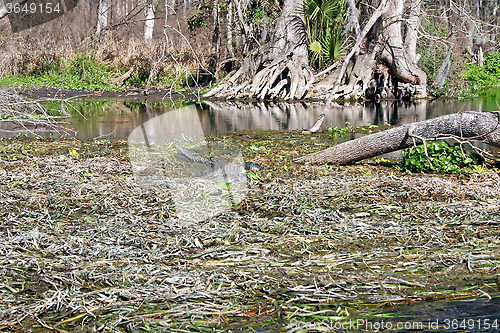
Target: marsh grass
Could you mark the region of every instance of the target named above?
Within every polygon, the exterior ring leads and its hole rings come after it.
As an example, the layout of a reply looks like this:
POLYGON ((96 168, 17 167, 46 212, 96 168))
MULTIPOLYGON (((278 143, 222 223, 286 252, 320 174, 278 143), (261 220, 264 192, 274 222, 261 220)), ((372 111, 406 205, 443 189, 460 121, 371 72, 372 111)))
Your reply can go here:
POLYGON ((125 89, 110 83, 111 79, 119 73, 118 69, 107 66, 96 59, 95 55, 82 53, 77 55, 74 59, 67 60, 51 61, 44 64, 28 73, 22 75, 16 76, 7 75, 0 79, 0 84, 7 85, 24 85, 30 87, 43 87, 91 91, 119 91, 125 89))
MULTIPOLYGON (((20 86, 32 88, 38 88, 42 87, 86 91, 124 91, 128 88, 142 88, 147 87, 151 69, 148 67, 135 67, 129 78, 124 81, 124 85, 120 86, 112 83, 113 80, 126 72, 127 68, 123 66, 113 66, 96 58, 94 54, 88 54, 82 53, 69 60, 50 61, 41 65, 30 72, 17 75, 5 75, 0 80, 0 85, 7 86, 20 86)), ((212 75, 204 70, 200 70, 196 65, 177 65, 165 66, 158 75, 149 85, 153 85, 159 88, 170 88, 174 92, 182 92, 187 90, 198 89, 208 84, 212 80, 212 75)))
POLYGON ((0 330, 9 331, 28 327, 35 331, 105 331, 206 332, 226 329, 246 331, 285 328, 297 332, 298 323, 320 323, 324 320, 342 321, 354 318, 372 319, 393 317, 394 305, 457 297, 493 295, 498 294, 500 183, 499 172, 493 168, 482 174, 437 176, 408 174, 375 163, 341 167, 292 165, 291 158, 329 145, 330 135, 318 133, 316 141, 297 132, 249 132, 207 139, 214 141, 224 140, 240 145, 246 160, 267 167, 260 175, 263 181, 250 183, 250 195, 233 210, 197 224, 184 226, 176 221, 173 202, 165 188, 139 188, 135 183, 125 143, 3 139, 0 143, 0 311, 0 330))

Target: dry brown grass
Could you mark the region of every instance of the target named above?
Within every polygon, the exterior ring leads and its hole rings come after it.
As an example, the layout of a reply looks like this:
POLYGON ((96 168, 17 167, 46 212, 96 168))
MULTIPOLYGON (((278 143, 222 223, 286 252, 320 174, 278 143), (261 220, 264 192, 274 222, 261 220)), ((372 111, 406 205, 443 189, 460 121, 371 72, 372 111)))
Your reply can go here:
MULTIPOLYGON (((206 28, 196 36, 190 36, 185 21, 173 15, 169 19, 170 25, 167 29, 168 41, 166 41, 162 30, 163 22, 162 13, 156 23, 155 32, 153 42, 147 44, 143 40, 143 23, 141 14, 133 19, 139 21, 128 24, 118 25, 103 31, 101 36, 95 36, 95 27, 96 17, 95 8, 82 1, 73 11, 57 19, 40 26, 13 34, 10 29, 7 17, 0 21, 0 76, 28 74, 50 62, 72 59, 79 53, 93 53, 98 59, 112 66, 127 69, 133 66, 140 71, 149 71, 161 58, 161 67, 168 66, 182 67, 184 69, 197 69, 201 66, 195 58, 199 58, 203 67, 207 67, 210 59, 210 47, 206 44, 210 37, 210 30, 206 28)), ((111 24, 120 20, 117 16, 111 24)), ((181 18, 187 14, 179 14, 181 18)))

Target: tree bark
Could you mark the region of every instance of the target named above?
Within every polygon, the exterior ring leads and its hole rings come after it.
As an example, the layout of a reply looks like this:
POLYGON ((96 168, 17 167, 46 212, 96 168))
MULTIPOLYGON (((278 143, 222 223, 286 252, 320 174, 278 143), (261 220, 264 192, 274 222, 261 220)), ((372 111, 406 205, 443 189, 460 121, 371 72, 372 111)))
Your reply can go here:
POLYGON ((451 67, 451 57, 453 45, 453 40, 452 42, 448 48, 447 53, 437 74, 434 83, 435 87, 439 90, 443 89, 444 86, 451 67))
MULTIPOLYGON (((403 82, 410 83, 421 86, 425 90, 427 80, 427 75, 421 70, 403 45, 402 33, 401 26, 403 10, 404 10, 403 1, 397 0, 389 0, 387 8, 382 15, 382 19, 385 24, 389 24, 383 31, 385 43, 381 58, 387 62, 393 71, 394 75, 403 82)), ((421 95, 425 97, 425 91, 421 95)))
POLYGON ((233 43, 233 1, 229 0, 227 4, 227 50, 228 54, 226 55, 229 59, 229 57, 233 57, 235 56, 234 52, 233 43))
MULTIPOLYGON (((416 36, 409 32, 407 43, 403 43, 402 27, 404 7, 404 1, 396 0, 382 0, 375 11, 371 15, 350 52, 344 60, 341 68, 333 72, 321 82, 316 84, 318 95, 313 93, 311 97, 321 98, 324 94, 323 90, 333 85, 326 100, 327 104, 334 100, 363 98, 370 99, 427 97, 427 75, 417 66, 416 45, 416 36), (409 54, 408 47, 414 55, 409 54)), ((418 15, 420 11, 412 10, 412 20, 418 22, 418 15)), ((414 3, 421 0, 411 0, 409 5, 419 7, 414 3)))
POLYGON ((212 15, 214 23, 212 39, 212 47, 211 51, 215 58, 218 59, 219 57, 220 34, 219 12, 219 2, 218 0, 214 0, 212 11, 212 15))
POLYGON ((146 8, 146 12, 145 14, 146 18, 144 32, 144 38, 145 42, 151 42, 153 37, 153 32, 155 21, 154 22, 155 17, 154 8, 154 4, 153 0, 150 0, 147 5, 146 8))
MULTIPOLYGON (((203 97, 210 97, 232 99, 255 99, 259 100, 272 99, 294 100, 306 98, 325 99, 328 104, 334 100, 351 99, 403 98, 426 97, 427 75, 417 66, 416 45, 416 27, 420 13, 418 0, 407 0, 411 7, 409 25, 415 29, 408 32, 406 45, 403 41, 402 25, 405 1, 399 0, 380 0, 376 9, 366 21, 364 28, 359 33, 359 22, 352 16, 360 12, 356 9, 354 0, 348 0, 349 14, 347 27, 357 38, 349 53, 344 59, 341 67, 333 71, 326 78, 313 75, 308 63, 308 54, 306 33, 300 13, 300 0, 285 0, 284 5, 268 44, 260 47, 245 58, 239 70, 203 97)), ((242 5, 236 3, 236 11, 246 39, 245 45, 249 45, 248 37, 257 40, 252 36, 250 27, 245 24, 242 15, 242 5)))
POLYGON ((107 27, 108 23, 108 12, 110 8, 110 0, 99 0, 98 7, 98 13, 97 24, 96 35, 100 35, 103 29, 107 27))
MULTIPOLYGON (((285 100, 302 99, 308 90, 313 76, 308 64, 308 53, 305 32, 301 18, 297 16, 299 3, 294 0, 286 0, 275 28, 274 33, 269 43, 261 47, 245 58, 239 70, 224 82, 207 93, 204 97, 211 97, 231 99, 242 99, 246 98, 262 100, 267 99, 281 99, 285 100)), ((236 11, 241 12, 239 6, 236 11)))
MULTIPOLYGON (((339 72, 334 72, 334 74, 337 78, 329 95, 326 102, 329 103, 336 99, 351 93, 354 88, 348 88, 347 93, 341 92, 340 96, 336 94, 341 83, 347 68, 354 54, 358 52, 361 45, 364 40, 369 32, 376 23, 384 11, 386 6, 387 0, 382 0, 378 7, 368 21, 365 26, 363 30, 357 40, 351 51, 344 60, 339 72)), ((366 68, 370 68, 373 66, 365 66, 365 72, 366 68)), ((351 82, 351 87, 355 86, 351 82)), ((372 54, 376 54, 373 51, 372 54)))
POLYGON ((407 51, 411 61, 416 64, 418 63, 420 57, 417 53, 417 46, 418 36, 417 32, 421 13, 421 2, 424 0, 409 0, 409 16, 406 22, 406 31, 404 44, 406 51, 407 51))
POLYGON ((330 148, 295 159, 295 163, 301 163, 321 164, 328 163, 345 165, 386 153, 410 147, 416 144, 422 144, 422 140, 415 138, 433 139, 442 136, 454 136, 467 139, 481 140, 486 143, 500 148, 500 112, 488 112, 468 111, 443 116, 436 118, 415 123, 408 124, 348 141, 330 148))
POLYGON ((346 32, 351 32, 352 36, 356 39, 358 38, 360 32, 359 17, 359 11, 356 7, 355 0, 346 0, 346 3, 348 10, 345 29, 346 32))

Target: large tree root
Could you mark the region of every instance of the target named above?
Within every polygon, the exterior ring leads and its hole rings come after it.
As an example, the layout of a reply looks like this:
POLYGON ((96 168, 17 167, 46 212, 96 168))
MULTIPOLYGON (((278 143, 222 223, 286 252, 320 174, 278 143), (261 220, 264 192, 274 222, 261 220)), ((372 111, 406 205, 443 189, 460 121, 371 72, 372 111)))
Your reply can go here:
POLYGON ((203 96, 228 99, 245 99, 268 100, 272 99, 287 100, 298 100, 304 98, 314 78, 308 64, 308 53, 305 32, 299 13, 298 3, 294 0, 285 0, 283 9, 278 20, 271 40, 252 54, 246 57, 237 72, 227 77, 230 77, 203 96))
POLYGON ((355 42, 347 56, 340 62, 336 63, 321 73, 314 75, 308 65, 308 53, 303 22, 298 15, 298 2, 294 0, 286 0, 274 33, 270 41, 244 60, 239 70, 204 96, 227 99, 284 100, 298 100, 306 98, 326 100, 327 104, 335 100, 356 100, 361 99, 374 100, 387 98, 392 99, 409 99, 419 97, 426 97, 427 76, 418 66, 416 55, 411 54, 403 41, 402 26, 404 7, 400 0, 381 0, 362 30, 356 37, 355 42))
POLYGON ((307 64, 300 61, 300 57, 296 57, 292 51, 290 54, 281 56, 277 59, 271 62, 264 60, 259 56, 247 58, 238 71, 232 75, 229 79, 207 93, 204 97, 210 97, 232 99, 242 99, 247 98, 261 100, 271 99, 294 100, 298 100, 304 98, 312 82, 313 76, 307 64), (254 75, 255 68, 259 68, 254 75))
POLYGON ((306 163, 319 164, 328 163, 345 165, 382 154, 410 147, 416 144, 422 144, 424 140, 437 139, 451 136, 464 139, 479 140, 500 148, 500 112, 488 112, 468 111, 443 116, 432 119, 405 125, 369 135, 337 145, 327 149, 295 159, 294 163, 306 163))

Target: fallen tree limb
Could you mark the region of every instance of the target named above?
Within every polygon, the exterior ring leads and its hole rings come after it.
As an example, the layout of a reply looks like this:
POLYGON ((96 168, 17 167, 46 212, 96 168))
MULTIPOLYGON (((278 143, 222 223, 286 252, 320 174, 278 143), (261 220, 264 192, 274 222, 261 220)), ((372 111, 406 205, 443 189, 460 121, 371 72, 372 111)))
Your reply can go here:
POLYGON ((119 86, 123 85, 124 81, 128 79, 131 75, 134 69, 134 66, 132 66, 127 72, 119 77, 112 80, 111 81, 112 84, 115 85, 119 86))
POLYGON ((407 148, 417 144, 423 144, 422 139, 428 140, 437 139, 444 136, 453 136, 464 139, 478 140, 500 148, 500 112, 488 112, 468 111, 443 116, 415 123, 408 124, 348 141, 330 148, 295 159, 294 163, 306 163, 319 164, 328 163, 345 165, 382 154, 407 148))

